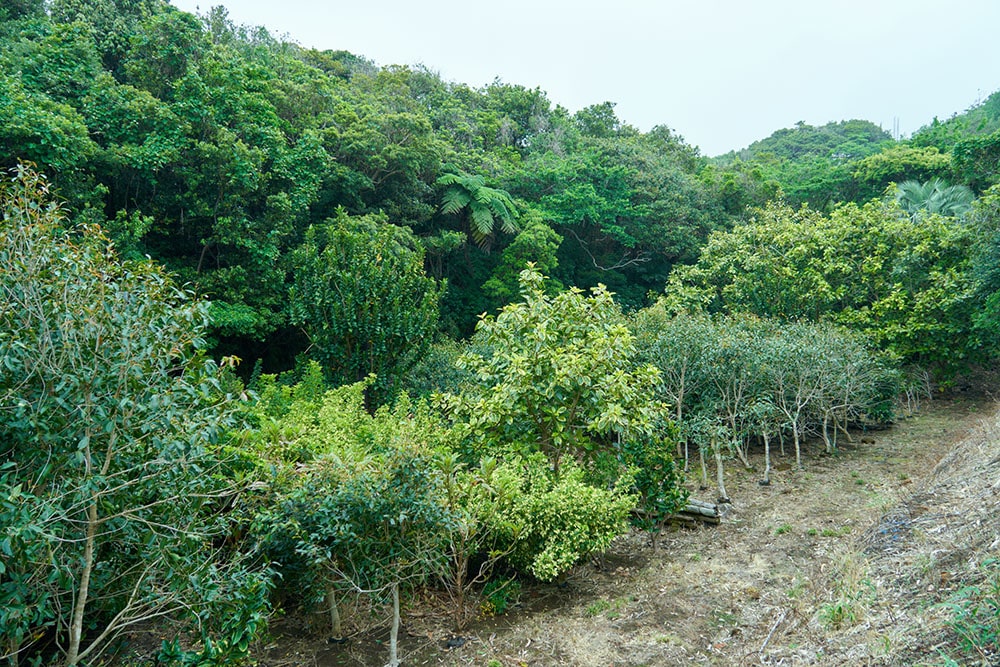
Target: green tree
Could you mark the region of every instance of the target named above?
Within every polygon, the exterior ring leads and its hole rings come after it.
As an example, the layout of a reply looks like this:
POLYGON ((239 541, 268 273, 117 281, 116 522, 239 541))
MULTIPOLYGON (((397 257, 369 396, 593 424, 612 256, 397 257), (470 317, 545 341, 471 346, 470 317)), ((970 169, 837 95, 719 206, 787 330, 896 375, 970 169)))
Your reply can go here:
POLYGON ((593 289, 590 296, 575 288, 553 296, 545 290, 544 277, 531 266, 521 274, 522 301, 505 306, 496 317, 483 316, 474 339, 488 351, 485 356, 469 352, 459 362, 476 378, 458 395, 444 396, 444 403, 454 417, 468 430, 468 436, 482 452, 495 453, 514 450, 521 453, 542 452, 557 472, 564 458, 573 459, 592 465, 615 458, 614 443, 630 439, 653 439, 667 408, 649 398, 659 377, 654 367, 635 363, 635 344, 620 308, 603 285, 593 289))
POLYGON ((963 215, 971 210, 974 194, 966 185, 949 185, 939 178, 935 178, 923 183, 911 180, 900 183, 897 189, 896 198, 902 209, 908 213, 916 222, 923 214, 932 213, 954 217, 963 215))
POLYGON ((484 177, 476 175, 447 173, 438 178, 437 185, 444 187, 441 210, 444 214, 456 214, 467 211, 472 237, 481 245, 486 245, 493 234, 498 222, 503 233, 514 234, 517 230, 517 210, 513 200, 506 191, 486 186, 484 177))
POLYGON ((32 642, 51 628, 66 666, 93 661, 116 638, 138 623, 210 610, 209 600, 259 588, 250 583, 259 576, 226 559, 212 543, 228 534, 229 520, 218 508, 236 489, 221 471, 216 441, 229 422, 235 399, 223 391, 216 365, 200 351, 207 306, 193 301, 151 262, 121 262, 98 229, 86 227, 64 232, 62 213, 48 201, 46 183, 23 167, 1 189, 3 217, 0 234, 0 352, 0 450, 5 461, 0 497, 14 502, 4 505, 0 602, 0 651, 15 662, 19 652, 34 657, 32 642))
POLYGON ((836 207, 828 217, 804 207, 796 211, 784 204, 772 204, 755 212, 753 217, 728 232, 713 234, 696 264, 675 269, 666 288, 666 303, 675 310, 703 307, 710 312, 746 312, 789 320, 832 321, 867 335, 879 348, 906 362, 950 374, 963 366, 975 347, 970 324, 974 307, 967 249, 974 235, 970 226, 954 219, 931 213, 916 224, 892 201, 872 201, 860 207, 852 203, 836 207))
POLYGON ((349 216, 341 209, 336 216, 321 225, 309 227, 303 244, 291 254, 293 278, 289 307, 292 323, 303 327, 313 346, 311 352, 338 384, 356 382, 373 373, 377 376, 374 397, 380 403, 392 394, 404 374, 420 357, 431 341, 436 328, 442 285, 425 274, 423 266, 423 248, 408 229, 391 225, 381 215, 349 216))

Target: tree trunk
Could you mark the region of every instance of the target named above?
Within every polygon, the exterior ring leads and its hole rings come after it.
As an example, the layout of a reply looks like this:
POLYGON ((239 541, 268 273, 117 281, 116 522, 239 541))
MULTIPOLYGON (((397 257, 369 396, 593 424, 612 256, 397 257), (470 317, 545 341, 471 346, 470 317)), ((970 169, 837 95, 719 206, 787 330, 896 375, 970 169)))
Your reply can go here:
POLYGON ((327 588, 327 598, 329 606, 331 623, 332 634, 335 639, 342 639, 342 633, 341 619, 336 598, 336 590, 331 582, 327 588))
POLYGON ((715 455, 717 477, 717 481, 720 503, 726 503, 730 501, 724 483, 724 474, 723 461, 721 453, 721 449, 717 442, 713 439, 712 448, 715 455))
POLYGON ((801 460, 800 433, 798 424, 796 420, 793 424, 793 432, 796 460, 796 466, 800 471, 802 468, 801 460))
POLYGON ((708 488, 707 473, 707 467, 705 458, 704 453, 704 445, 699 443, 699 450, 701 473, 702 482, 701 486, 704 488, 708 488))
POLYGON ((80 584, 73 610, 70 628, 70 642, 66 657, 66 666, 72 666, 78 663, 80 655, 80 648, 85 611, 89 593, 89 583, 93 569, 94 561, 94 550, 98 521, 98 510, 97 499, 95 494, 87 512, 87 532, 84 545, 83 564, 80 580, 80 584))
POLYGON ((392 583, 392 596, 393 616, 390 637, 390 660, 386 667, 399 667, 400 663, 398 657, 398 636, 400 625, 400 614, 399 591, 398 582, 392 583))
POLYGON ((831 455, 834 447, 829 435, 829 427, 830 414, 828 411, 824 411, 823 424, 823 435, 826 453, 831 455))
POLYGON ((765 454, 765 462, 764 479, 763 481, 766 486, 770 484, 769 474, 771 469, 770 458, 770 446, 769 444, 770 440, 769 435, 766 430, 763 435, 765 454))

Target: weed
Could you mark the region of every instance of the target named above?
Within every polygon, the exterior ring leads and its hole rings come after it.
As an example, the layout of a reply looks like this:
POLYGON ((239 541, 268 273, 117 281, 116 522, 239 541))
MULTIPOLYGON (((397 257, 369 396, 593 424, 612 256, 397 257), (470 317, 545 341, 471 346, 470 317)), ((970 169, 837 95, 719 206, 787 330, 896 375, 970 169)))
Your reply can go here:
POLYGON ((983 562, 980 568, 985 576, 980 583, 964 587, 953 595, 943 606, 950 611, 951 617, 948 624, 958 637, 962 648, 966 653, 978 655, 985 659, 996 656, 1000 648, 1000 559, 990 559, 983 562))
POLYGON ((820 533, 819 532, 816 528, 811 528, 807 530, 807 535, 812 536, 816 536, 820 533))
POLYGON ((519 600, 521 592, 521 584, 515 579, 493 579, 487 582, 483 589, 480 610, 481 614, 486 617, 500 615, 504 613, 519 600))
POLYGON ((776 529, 775 530, 775 535, 781 535, 790 532, 793 528, 788 524, 783 524, 776 529))
POLYGON ((875 589, 871 581, 867 576, 867 564, 847 555, 838 568, 839 572, 834 588, 834 600, 821 606, 818 612, 818 617, 822 625, 830 629, 837 630, 854 625, 862 618, 865 608, 874 598, 875 589))
POLYGON ((594 617, 606 612, 607 618, 613 620, 620 617, 620 610, 627 605, 628 599, 624 598, 617 598, 611 601, 604 599, 600 599, 595 601, 586 608, 585 613, 589 616, 594 617))

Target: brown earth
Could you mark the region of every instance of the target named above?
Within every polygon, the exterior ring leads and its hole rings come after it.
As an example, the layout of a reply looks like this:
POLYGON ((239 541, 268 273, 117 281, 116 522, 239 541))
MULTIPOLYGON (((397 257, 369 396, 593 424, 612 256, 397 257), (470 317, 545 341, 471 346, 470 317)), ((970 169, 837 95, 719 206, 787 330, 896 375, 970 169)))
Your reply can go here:
MULTIPOLYGON (((661 665, 940 665, 957 650, 955 639, 945 629, 942 601, 976 576, 977 566, 986 556, 1000 557, 1000 428, 992 403, 959 399, 926 403, 918 414, 887 430, 856 436, 833 456, 823 455, 820 441, 807 443, 804 471, 786 464, 795 458, 777 456, 771 486, 759 486, 760 474, 732 463, 726 485, 734 504, 719 526, 668 530, 653 551, 646 535, 634 533, 618 539, 603 558, 577 567, 563 586, 526 584, 519 603, 506 615, 474 621, 454 648, 444 646, 450 637, 448 618, 426 599, 404 616, 405 634, 400 647, 403 665, 489 665, 496 667, 567 665, 586 667, 661 665)), ((310 630, 298 618, 274 623, 271 640, 259 653, 259 665, 374 666, 387 662, 387 626, 356 632, 346 644, 329 644, 320 630, 310 630)), ((958 664, 1000 664, 1000 655, 958 656, 958 664)), ((709 500, 712 491, 694 491, 694 496, 709 500)))

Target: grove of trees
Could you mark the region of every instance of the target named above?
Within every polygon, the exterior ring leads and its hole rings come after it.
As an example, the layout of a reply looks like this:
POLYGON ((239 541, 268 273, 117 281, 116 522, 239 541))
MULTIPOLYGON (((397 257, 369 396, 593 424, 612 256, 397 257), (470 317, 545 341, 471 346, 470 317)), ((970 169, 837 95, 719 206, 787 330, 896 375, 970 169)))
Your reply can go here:
POLYGON ((442 595, 457 630, 521 579, 556 583, 631 527, 655 535, 714 469, 716 498, 727 502, 726 469, 764 454, 763 484, 777 455, 807 467, 811 441, 832 454, 854 428, 890 424, 919 384, 953 385, 1000 353, 1000 92, 948 121, 935 120, 903 141, 860 119, 784 129, 738 152, 709 159, 664 125, 645 133, 620 121, 610 101, 570 113, 540 90, 500 81, 475 89, 419 67, 379 66, 353 53, 307 49, 229 20, 223 7, 195 17, 158 0, 25 0, 0 6, 0 655, 5 664, 97 664, 136 628, 162 627, 161 665, 246 664, 276 610, 322 612, 336 638, 377 618, 389 622, 389 664, 400 664, 397 638, 407 596, 431 589, 442 595))

